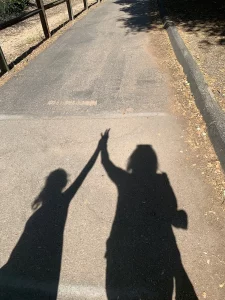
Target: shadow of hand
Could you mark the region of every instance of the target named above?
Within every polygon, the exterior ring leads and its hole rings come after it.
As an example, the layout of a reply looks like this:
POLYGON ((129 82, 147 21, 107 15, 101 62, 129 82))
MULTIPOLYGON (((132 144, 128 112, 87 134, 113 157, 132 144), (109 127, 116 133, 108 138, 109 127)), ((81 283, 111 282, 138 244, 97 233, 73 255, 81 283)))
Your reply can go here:
POLYGON ((106 147, 109 136, 109 133, 110 129, 106 129, 108 130, 105 130, 104 135, 102 132, 101 135, 101 140, 100 138, 98 146, 100 150, 101 150, 106 147))
POLYGON ((178 210, 175 215, 172 221, 172 225, 177 228, 186 229, 188 228, 188 220, 186 212, 183 210, 178 210))

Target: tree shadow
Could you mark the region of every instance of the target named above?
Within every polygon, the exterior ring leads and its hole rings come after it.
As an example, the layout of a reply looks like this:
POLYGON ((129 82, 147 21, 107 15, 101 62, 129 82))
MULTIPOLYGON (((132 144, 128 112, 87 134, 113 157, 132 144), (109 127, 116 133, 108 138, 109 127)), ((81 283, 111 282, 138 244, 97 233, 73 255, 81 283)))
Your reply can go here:
POLYGON ((219 39, 215 42, 220 45, 225 45, 225 0, 212 0, 208 1, 202 0, 129 0, 116 0, 114 3, 121 5, 121 11, 125 12, 126 16, 117 20, 123 23, 123 26, 128 28, 133 32, 147 32, 150 30, 155 28, 160 29, 158 25, 163 23, 162 22, 159 16, 159 8, 157 2, 164 5, 168 14, 176 24, 182 26, 184 30, 194 32, 194 33, 203 32, 206 37, 219 37, 219 39))
POLYGON ((99 145, 84 168, 74 182, 64 191, 63 191, 67 183, 67 173, 62 169, 58 169, 50 173, 46 180, 45 186, 39 195, 32 204, 32 208, 34 212, 27 222, 20 238, 12 252, 7 263, 0 269, 0 299, 35 300, 53 300, 57 298, 57 294, 60 274, 63 243, 63 239, 64 229, 70 202, 75 195, 88 173, 93 166, 99 153, 99 145))
POLYGON ((177 209, 177 201, 167 176, 165 173, 157 174, 157 166, 158 166, 156 153, 150 145, 138 145, 130 157, 126 171, 115 166, 109 157, 106 142, 102 152, 102 163, 109 177, 116 184, 118 191, 118 199, 115 217, 112 226, 110 235, 107 241, 107 248, 105 257, 107 261, 106 278, 106 288, 108 300, 124 299, 172 300, 172 294, 175 293, 177 300, 189 300, 198 299, 182 263, 180 254, 172 228, 172 226, 178 228, 187 229, 188 226, 187 215, 185 211, 177 209))
POLYGON ((155 2, 151 3, 151 1, 147 0, 117 0, 113 3, 115 3, 122 6, 120 10, 121 11, 125 12, 126 14, 127 15, 122 18, 118 19, 118 21, 122 22, 124 27, 130 28, 129 29, 133 32, 147 32, 152 29, 156 27, 153 23, 153 19, 155 24, 155 14, 157 14, 157 6, 155 2))
POLYGON ((224 46, 225 36, 225 0, 211 0, 207 1, 203 0, 164 0, 164 2, 170 16, 171 16, 173 21, 181 26, 187 31, 196 32, 194 33, 202 32, 206 34, 206 36, 210 37, 214 36, 219 38, 217 43, 224 46))

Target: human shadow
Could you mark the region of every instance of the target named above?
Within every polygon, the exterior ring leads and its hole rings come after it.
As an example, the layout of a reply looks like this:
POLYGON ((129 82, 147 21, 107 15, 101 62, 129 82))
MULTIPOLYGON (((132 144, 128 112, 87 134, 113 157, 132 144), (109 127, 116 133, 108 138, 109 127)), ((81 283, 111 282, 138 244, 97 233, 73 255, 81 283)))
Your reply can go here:
POLYGON ((106 275, 106 289, 108 300, 124 299, 165 300, 171 300, 174 292, 177 300, 189 300, 198 299, 182 263, 180 253, 178 249, 172 227, 187 229, 187 215, 185 211, 177 209, 177 202, 173 190, 165 173, 157 174, 157 166, 158 166, 156 153, 150 145, 138 145, 130 157, 126 171, 114 165, 110 159, 107 149, 108 132, 106 131, 101 153, 102 163, 109 177, 116 184, 118 191, 118 199, 115 217, 112 226, 110 235, 107 241, 106 258, 107 262, 106 275))
POLYGON ((63 239, 64 229, 70 202, 77 192, 89 172, 93 166, 99 153, 100 149, 98 145, 94 153, 75 181, 64 191, 63 190, 67 184, 67 173, 62 169, 58 169, 50 173, 43 189, 39 195, 32 204, 32 208, 34 212, 27 222, 20 238, 12 252, 7 263, 0 269, 0 299, 33 300, 53 300, 57 298, 57 294, 60 274, 63 243, 63 239))

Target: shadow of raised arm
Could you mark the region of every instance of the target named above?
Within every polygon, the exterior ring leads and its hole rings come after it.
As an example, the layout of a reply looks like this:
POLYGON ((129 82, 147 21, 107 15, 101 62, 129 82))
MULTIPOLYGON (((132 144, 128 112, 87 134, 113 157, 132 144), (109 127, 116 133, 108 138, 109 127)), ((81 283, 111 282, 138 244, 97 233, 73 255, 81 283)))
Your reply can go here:
POLYGON ((100 148, 99 143, 95 151, 83 169, 75 180, 70 186, 64 193, 65 199, 70 202, 82 184, 88 174, 94 165, 97 159, 98 155, 100 151, 100 148))
POLYGON ((101 161, 104 168, 107 174, 112 181, 117 185, 120 183, 124 176, 125 177, 127 174, 127 172, 122 169, 118 167, 110 160, 108 151, 107 147, 107 143, 109 136, 109 129, 105 131, 104 135, 102 135, 102 138, 100 142, 101 146, 101 161))

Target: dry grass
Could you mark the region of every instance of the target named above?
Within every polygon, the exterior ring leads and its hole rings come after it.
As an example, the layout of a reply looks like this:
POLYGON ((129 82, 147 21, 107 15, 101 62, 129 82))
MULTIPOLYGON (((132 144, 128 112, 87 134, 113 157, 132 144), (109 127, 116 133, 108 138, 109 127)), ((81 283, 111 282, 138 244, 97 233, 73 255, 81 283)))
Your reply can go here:
POLYGON ((151 38, 151 45, 158 45, 154 52, 156 58, 159 64, 165 73, 170 73, 171 82, 170 83, 171 87, 175 93, 175 99, 172 99, 171 104, 171 109, 178 117, 182 116, 186 126, 186 131, 184 138, 192 153, 191 160, 189 155, 188 162, 192 168, 198 169, 206 182, 212 186, 215 191, 217 196, 216 199, 212 199, 213 203, 212 204, 218 205, 225 211, 225 206, 223 205, 225 196, 224 192, 225 190, 225 176, 219 161, 209 138, 207 132, 206 125, 197 107, 189 85, 181 67, 176 58, 166 32, 159 24, 150 34, 151 38))
MULTIPOLYGON (((28 51, 31 47, 35 47, 37 44, 44 40, 44 36, 39 16, 37 15, 17 24, 1 31, 1 36, 0 43, 8 64, 13 62, 20 56, 28 51)), ((50 30, 53 30, 68 20, 68 13, 66 3, 60 5, 46 11, 48 21, 50 30)), ((75 15, 83 9, 83 0, 72 0, 73 10, 75 15)), ((53 1, 47 0, 43 1, 46 4, 53 1)), ((89 5, 94 2, 93 0, 89 1, 89 5)), ((36 8, 34 7, 30 7, 29 10, 36 8)))
MULTIPOLYGON (((20 62, 14 66, 14 68, 0 78, 0 87, 4 84, 21 70, 33 59, 39 54, 52 44, 61 35, 65 32, 78 21, 85 16, 88 12, 88 11, 85 11, 75 19, 72 21, 68 23, 60 29, 49 39, 45 41, 35 49, 24 59, 20 62)), ((31 36, 31 41, 33 44, 35 36, 31 36)), ((12 50, 15 56, 16 56, 16 49, 12 50)), ((96 7, 94 6, 90 8, 89 7, 89 11, 93 9, 96 7)), ((91 0, 94 2, 96 1, 91 0)), ((89 3, 91 3, 90 0, 89 3)))
POLYGON ((207 1, 201 0, 165 0, 165 4, 169 14, 176 24, 181 35, 190 51, 199 65, 205 77, 208 84, 222 108, 225 112, 225 16, 224 12, 225 8, 225 0, 211 0, 207 1))

